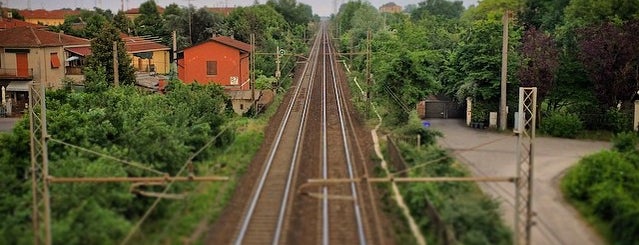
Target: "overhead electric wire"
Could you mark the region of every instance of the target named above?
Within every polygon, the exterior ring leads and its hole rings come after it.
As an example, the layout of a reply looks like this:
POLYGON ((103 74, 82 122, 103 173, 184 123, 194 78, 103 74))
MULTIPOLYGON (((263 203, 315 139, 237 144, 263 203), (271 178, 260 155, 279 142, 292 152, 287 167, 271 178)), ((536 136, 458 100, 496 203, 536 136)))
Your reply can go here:
MULTIPOLYGON (((150 214, 157 206, 163 197, 161 196, 158 196, 151 206, 147 210, 141 218, 133 227, 121 243, 121 245, 127 244, 132 237, 138 230, 142 223, 147 219, 150 214)), ((185 162, 176 175, 177 176, 181 175, 187 167, 192 161, 193 159, 206 149, 210 147, 217 139, 220 136, 228 129, 229 126, 225 127, 217 134, 203 146, 190 156, 185 162)), ((167 193, 172 186, 174 181, 170 180, 167 185, 161 193, 163 195, 167 193)))
POLYGON ((54 138, 49 138, 49 142, 50 141, 57 143, 89 153, 103 157, 109 159, 131 166, 141 169, 145 170, 161 175, 166 175, 166 173, 154 169, 143 165, 143 164, 132 161, 129 161, 110 156, 103 153, 92 150, 61 141, 54 138))

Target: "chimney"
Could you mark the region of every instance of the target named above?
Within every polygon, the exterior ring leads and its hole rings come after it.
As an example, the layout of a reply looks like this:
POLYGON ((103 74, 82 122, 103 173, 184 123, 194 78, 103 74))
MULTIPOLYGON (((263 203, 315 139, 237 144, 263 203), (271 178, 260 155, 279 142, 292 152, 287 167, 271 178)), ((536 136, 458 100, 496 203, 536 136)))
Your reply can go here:
POLYGON ((12 12, 9 10, 7 13, 7 17, 8 19, 12 19, 12 12))

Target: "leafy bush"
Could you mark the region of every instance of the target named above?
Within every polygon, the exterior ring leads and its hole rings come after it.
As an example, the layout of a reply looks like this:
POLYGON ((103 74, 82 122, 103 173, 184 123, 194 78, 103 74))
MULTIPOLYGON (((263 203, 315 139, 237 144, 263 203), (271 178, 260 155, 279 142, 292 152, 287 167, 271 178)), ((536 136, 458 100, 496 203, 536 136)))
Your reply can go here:
POLYGON ((632 175, 637 171, 633 165, 628 162, 621 153, 613 151, 603 151, 586 157, 581 160, 576 167, 569 171, 564 180, 569 196, 581 201, 589 200, 592 196, 592 187, 607 181, 613 181, 622 183, 636 177, 632 175))
MULTIPOLYGON (((457 182, 444 182, 440 183, 410 183, 400 186, 411 212, 424 232, 428 232, 432 229, 442 229, 440 224, 430 219, 425 207, 427 202, 431 203, 439 213, 443 223, 451 228, 456 240, 461 244, 510 244, 512 240, 511 233, 501 220, 499 213, 499 206, 497 202, 483 195, 474 184, 457 182)), ((452 176, 459 177, 468 175, 467 171, 455 164, 452 158, 448 157, 448 153, 435 145, 419 148, 412 147, 407 144, 401 144, 400 147, 403 155, 408 165, 414 167, 410 174, 412 176, 452 176), (427 167, 418 167, 428 162, 427 167)), ((433 233, 432 237, 440 237, 433 233)))
MULTIPOLYGON (((219 86, 208 86, 173 84, 165 95, 143 93, 131 86, 107 89, 101 82, 93 84, 95 89, 90 92, 81 92, 60 90, 47 93, 47 125, 51 138, 138 163, 165 173, 175 174, 188 158, 216 135, 220 134, 214 145, 202 151, 192 162, 196 166, 201 166, 212 159, 233 140, 233 132, 227 130, 222 133, 223 126, 229 119, 224 107, 227 98, 219 86)), ((113 244, 121 240, 133 224, 149 206, 152 199, 132 194, 128 184, 107 184, 91 185, 77 183, 54 185, 50 190, 52 198, 52 210, 55 244, 113 244)), ((25 118, 16 125, 12 134, 0 134, 0 184, 4 190, 0 196, 0 217, 16 217, 0 221, 0 244, 23 244, 23 237, 30 237, 28 212, 15 212, 29 205, 31 195, 24 179, 28 174, 29 148, 28 119, 25 118)), ((49 145, 50 175, 55 176, 147 176, 151 174, 136 168, 126 167, 110 159, 98 157, 51 141, 49 145)), ((167 202, 162 202, 149 220, 153 222, 162 219, 170 213, 167 202)), ((189 185, 178 185, 171 190, 179 193, 187 189, 189 185)))
POLYGON ((576 114, 571 114, 557 113, 553 113, 543 121, 541 125, 541 130, 542 132, 552 136, 566 138, 575 138, 579 132, 583 131, 583 123, 576 114))
MULTIPOLYGON (((583 211, 599 219, 605 224, 609 224, 612 231, 610 238, 613 244, 635 244, 639 239, 639 220, 637 211, 639 207, 639 198, 635 193, 639 193, 639 169, 630 161, 636 161, 637 157, 636 152, 603 151, 584 158, 572 169, 568 172, 562 183, 563 190, 566 195, 586 207, 583 211)), ((628 148, 628 142, 635 141, 626 134, 620 136, 625 143, 615 143, 616 147, 621 149, 628 148)))
POLYGON ((624 214, 617 217, 612 221, 611 225, 612 235, 615 240, 615 244, 626 245, 634 245, 639 239, 639 206, 635 206, 634 208, 630 209, 624 214))
POLYGON ((617 109, 611 109, 606 112, 606 116, 605 116, 607 124, 608 129, 616 133, 623 132, 629 130, 631 130, 633 126, 631 114, 627 113, 623 113, 623 112, 617 109))
POLYGON ((614 149, 620 152, 631 152, 636 151, 637 144, 639 143, 639 139, 635 133, 631 132, 623 132, 615 135, 612 140, 613 148, 614 149))

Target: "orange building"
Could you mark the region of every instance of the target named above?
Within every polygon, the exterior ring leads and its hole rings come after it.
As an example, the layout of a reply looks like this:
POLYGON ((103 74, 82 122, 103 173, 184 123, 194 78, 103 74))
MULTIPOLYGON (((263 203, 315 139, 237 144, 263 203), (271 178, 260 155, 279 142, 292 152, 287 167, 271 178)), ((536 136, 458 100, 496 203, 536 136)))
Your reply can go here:
POLYGON ((53 10, 37 9, 35 10, 19 10, 20 15, 24 17, 25 21, 34 24, 40 24, 49 26, 53 26, 63 24, 65 17, 73 15, 79 15, 81 11, 65 9, 53 10))
MULTIPOLYGON (((141 15, 140 10, 139 8, 133 8, 126 11, 125 10, 125 15, 131 20, 133 21, 138 17, 141 15)), ((159 13, 159 14, 163 14, 165 10, 165 9, 159 6, 156 7, 159 13)))
POLYGON ((208 84, 213 83, 218 84, 229 90, 246 90, 250 89, 249 74, 249 58, 252 46, 246 43, 223 36, 218 36, 193 46, 187 48, 182 51, 178 52, 178 58, 177 62, 179 79, 186 83, 191 83, 195 81, 201 84, 208 84))
POLYGON ((209 7, 207 8, 206 8, 208 12, 220 14, 224 16, 229 16, 232 11, 235 10, 235 7, 209 7))
POLYGON ((379 11, 382 13, 399 13, 402 11, 402 7, 398 5, 393 2, 390 2, 383 5, 379 8, 379 11))

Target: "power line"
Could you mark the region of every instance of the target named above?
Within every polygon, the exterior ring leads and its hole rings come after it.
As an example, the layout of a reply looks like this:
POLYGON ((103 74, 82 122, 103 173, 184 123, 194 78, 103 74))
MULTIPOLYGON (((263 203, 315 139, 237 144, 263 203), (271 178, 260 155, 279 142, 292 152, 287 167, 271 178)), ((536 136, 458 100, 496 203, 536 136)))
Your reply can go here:
POLYGON ((166 173, 159 171, 149 167, 147 167, 142 164, 136 162, 128 161, 111 156, 95 151, 68 143, 52 138, 49 139, 49 140, 63 145, 83 151, 109 159, 131 166, 141 169, 145 170, 161 175, 166 175, 166 173))
MULTIPOLYGON (((171 179, 168 183, 164 190, 160 194, 138 222, 134 226, 128 234, 121 243, 121 245, 127 244, 132 237, 138 230, 141 225, 148 217, 151 213, 157 206, 164 196, 172 186, 175 181, 171 179)), ((185 162, 176 175, 177 176, 181 175, 184 171, 191 163, 193 159, 206 149, 210 147, 217 139, 221 135, 229 128, 228 126, 224 128, 216 135, 197 151, 190 156, 185 162)))

